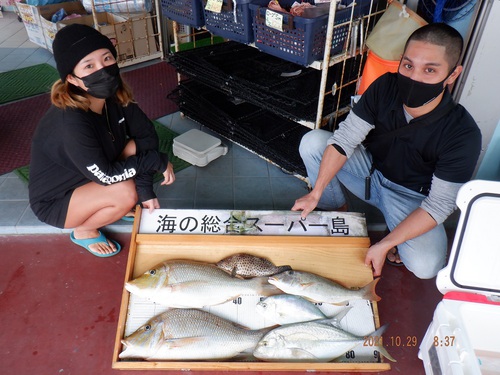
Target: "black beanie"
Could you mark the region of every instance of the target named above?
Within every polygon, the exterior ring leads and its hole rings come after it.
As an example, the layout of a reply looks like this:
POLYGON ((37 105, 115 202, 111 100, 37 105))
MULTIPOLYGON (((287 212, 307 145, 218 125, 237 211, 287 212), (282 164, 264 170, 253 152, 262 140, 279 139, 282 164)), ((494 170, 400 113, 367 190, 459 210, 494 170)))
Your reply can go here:
POLYGON ((109 49, 115 58, 117 57, 117 52, 110 39, 92 27, 81 24, 71 24, 60 29, 56 34, 52 45, 54 57, 61 80, 65 82, 67 75, 72 73, 79 61, 89 54, 99 49, 105 48, 109 49))

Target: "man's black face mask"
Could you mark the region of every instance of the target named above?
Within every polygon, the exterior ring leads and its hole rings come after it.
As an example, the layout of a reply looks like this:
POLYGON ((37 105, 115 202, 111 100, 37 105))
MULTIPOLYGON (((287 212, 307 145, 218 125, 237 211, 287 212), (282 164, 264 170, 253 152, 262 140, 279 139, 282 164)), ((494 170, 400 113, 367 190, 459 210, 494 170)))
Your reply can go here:
POLYGON ((437 83, 432 84, 420 82, 414 80, 401 74, 398 72, 398 85, 401 97, 403 102, 407 107, 414 108, 422 106, 432 101, 444 91, 444 82, 448 79, 455 69, 455 66, 445 79, 437 83))

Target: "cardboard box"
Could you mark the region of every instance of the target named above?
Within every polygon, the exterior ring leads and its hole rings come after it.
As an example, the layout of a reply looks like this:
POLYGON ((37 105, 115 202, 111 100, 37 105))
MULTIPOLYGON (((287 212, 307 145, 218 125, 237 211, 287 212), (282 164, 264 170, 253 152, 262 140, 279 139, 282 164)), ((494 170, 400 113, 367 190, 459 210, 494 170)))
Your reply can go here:
POLYGON ((39 15, 37 7, 31 6, 25 3, 17 2, 16 5, 20 16, 26 29, 29 40, 34 43, 46 49, 46 44, 42 28, 39 19, 39 15))
POLYGON ((133 13, 115 13, 126 20, 130 23, 131 32, 134 49, 134 57, 137 58, 156 54, 159 50, 157 37, 153 23, 156 22, 156 16, 151 17, 149 13, 141 12, 137 12, 133 13))
POLYGON ((457 196, 457 204, 461 213, 447 266, 438 273, 436 280, 437 288, 444 294, 444 298, 437 306, 431 323, 419 348, 419 357, 423 362, 426 374, 463 375, 487 375, 500 374, 500 279, 499 275, 500 255, 498 248, 500 241, 500 233, 498 229, 498 218, 500 214, 500 182, 473 180, 463 185, 457 196))
MULTIPOLYGON (((214 215, 222 222, 221 227, 212 227, 208 234, 179 234, 183 227, 172 225, 158 226, 161 218, 182 219, 182 210, 156 210, 152 215, 138 207, 135 218, 125 278, 125 282, 139 276, 158 263, 171 259, 188 259, 210 263, 214 263, 230 255, 243 252, 267 258, 277 265, 288 265, 297 270, 312 272, 335 280, 347 287, 362 287, 373 280, 372 272, 364 264, 364 258, 370 243, 368 236, 355 236, 355 231, 350 232, 352 236, 346 234, 350 231, 339 232, 327 230, 325 236, 297 235, 261 235, 259 230, 252 234, 239 235, 229 234, 219 234, 222 227, 228 228, 225 212, 214 215), (152 231, 144 228, 142 222, 150 224, 152 231)), ((220 361, 178 361, 152 362, 136 360, 121 360, 118 355, 122 350, 121 340, 131 331, 129 325, 136 307, 140 310, 139 317, 148 320, 144 300, 134 307, 134 297, 124 288, 113 357, 112 368, 124 370, 177 370, 254 371, 357 371, 384 371, 390 369, 390 364, 383 362, 373 362, 373 349, 370 349, 371 362, 356 362, 351 359, 344 359, 343 363, 334 362, 326 363, 284 363, 220 361)), ((252 219, 255 212, 232 212, 227 214, 248 229, 255 224, 252 219)), ((369 310, 370 322, 364 320, 375 327, 379 326, 377 303, 361 300, 369 310)), ((189 210, 188 216, 194 223, 196 214, 206 217, 215 214, 210 210, 189 210)), ((283 222, 295 222, 301 216, 296 213, 286 212, 283 217, 283 222)), ((334 218, 330 218, 332 224, 343 220, 342 212, 334 218)), ((239 305, 228 301, 229 308, 237 309, 239 305)), ((270 215, 273 222, 279 221, 279 215, 270 215)), ((264 226, 265 218, 260 219, 258 225, 264 226)), ((200 233, 192 228, 188 228, 187 232, 200 233)), ((282 230, 286 232, 290 225, 284 225, 282 230)), ((355 217, 355 226, 361 217, 355 217)), ((249 312, 240 315, 257 315, 249 312)), ((319 219, 326 212, 316 215, 319 219)), ((313 221, 314 214, 307 219, 313 221)), ((345 224, 343 229, 348 229, 349 225, 345 224)), ((295 229, 300 232, 300 224, 295 229)), ((271 228, 277 228, 275 223, 271 228)))
POLYGON ((55 12, 62 8, 64 8, 68 14, 74 13, 83 14, 87 14, 83 6, 79 1, 75 1, 39 6, 34 6, 27 4, 24 0, 21 2, 17 2, 16 5, 24 24, 28 34, 29 40, 38 45, 44 48, 47 48, 47 42, 42 22, 42 13, 46 19, 50 19, 55 12))
POLYGON ((53 52, 52 47, 52 43, 54 39, 56 33, 59 29, 63 27, 62 21, 55 23, 51 21, 53 15, 60 9, 64 9, 67 15, 76 14, 82 15, 83 16, 75 19, 79 19, 83 17, 87 17, 87 13, 82 4, 78 1, 71 1, 67 2, 37 7, 40 19, 39 19, 43 34, 45 39, 46 47, 50 52, 53 52))
POLYGON ((57 23, 53 23, 42 15, 42 23, 46 39, 48 49, 52 52, 52 42, 57 31, 63 27, 74 23, 83 24, 94 27, 96 18, 99 25, 99 31, 104 35, 111 39, 117 50, 117 58, 118 62, 134 57, 133 50, 132 39, 130 27, 124 18, 110 13, 97 13, 94 15, 86 15, 77 18, 61 21, 57 23))
POLYGON ((113 42, 117 50, 119 63, 129 62, 138 59, 161 57, 157 32, 155 35, 154 26, 155 18, 144 12, 116 14, 106 12, 93 14, 88 14, 80 1, 72 1, 41 6, 34 6, 26 4, 24 0, 16 4, 28 34, 29 40, 36 44, 53 52, 52 45, 56 32, 63 27, 74 23, 85 24, 93 27, 96 19, 99 25, 99 31, 110 38, 113 42), (55 23, 51 21, 53 14, 63 7, 68 15, 81 13, 82 17, 65 20, 55 23))

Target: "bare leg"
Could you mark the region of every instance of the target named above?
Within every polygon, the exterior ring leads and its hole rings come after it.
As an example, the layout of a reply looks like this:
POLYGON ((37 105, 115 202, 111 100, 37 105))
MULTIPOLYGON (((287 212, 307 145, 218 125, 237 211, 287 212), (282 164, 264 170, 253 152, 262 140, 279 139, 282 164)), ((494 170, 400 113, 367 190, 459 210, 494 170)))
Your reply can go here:
MULTIPOLYGON (((74 238, 81 239, 95 238, 99 236, 98 228, 102 227, 116 221, 122 217, 134 207, 137 201, 137 197, 134 180, 127 180, 127 181, 105 186, 100 185, 94 182, 89 183, 76 189, 71 198, 65 224, 65 228, 74 228, 74 238)), ((115 245, 109 240, 109 245, 105 243, 97 243, 89 246, 92 251, 101 254, 109 254, 116 251, 115 245)))
POLYGON ((136 146, 135 141, 131 139, 131 140, 128 141, 126 145, 118 159, 120 160, 124 160, 131 156, 136 155, 136 146))

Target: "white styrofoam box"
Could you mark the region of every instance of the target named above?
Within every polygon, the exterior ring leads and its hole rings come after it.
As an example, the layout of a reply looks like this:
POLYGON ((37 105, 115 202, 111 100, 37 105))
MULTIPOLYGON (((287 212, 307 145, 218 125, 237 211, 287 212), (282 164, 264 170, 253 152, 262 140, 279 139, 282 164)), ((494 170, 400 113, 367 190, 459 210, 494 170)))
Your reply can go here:
POLYGON ((173 143, 173 151, 174 155, 194 165, 202 167, 221 156, 227 154, 228 147, 222 144, 220 139, 196 129, 192 129, 174 138, 173 143))
POLYGON ((457 204, 461 213, 447 266, 438 273, 436 282, 438 289, 446 296, 438 305, 434 313, 433 320, 428 329, 420 346, 419 357, 423 362, 427 374, 464 375, 495 374, 500 375, 500 226, 500 182, 475 180, 467 183, 461 188, 457 196, 457 204))
POLYGON ((436 283, 439 290, 444 294, 451 291, 467 292, 484 295, 494 301, 500 301, 500 251, 499 247, 500 241, 500 182, 473 180, 464 185, 460 190, 457 196, 457 205, 461 212, 455 236, 447 266, 439 272, 436 283))
POLYGON ((426 333, 420 346, 419 357, 423 362, 426 374, 459 375, 467 374, 471 375, 500 374, 500 306, 480 303, 445 299, 438 304, 434 313, 433 320, 426 333))

